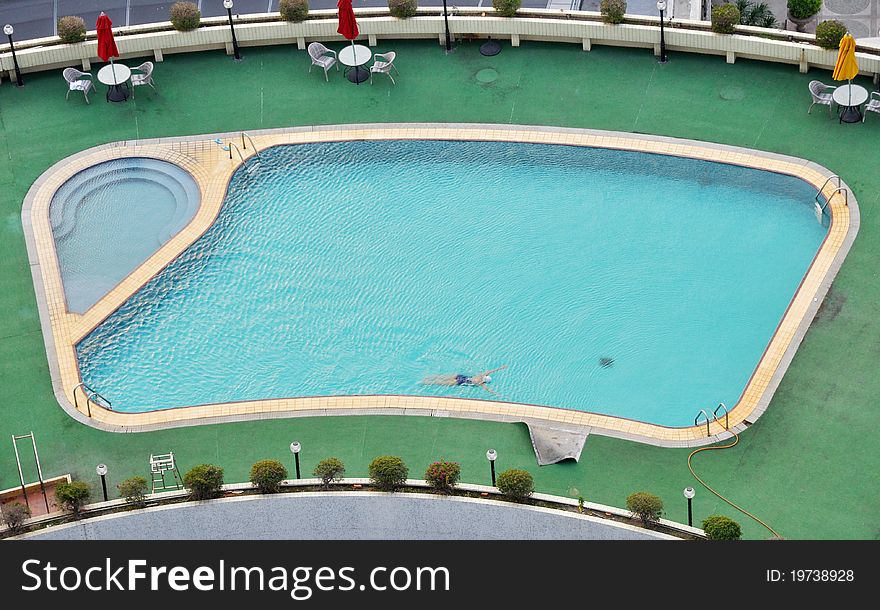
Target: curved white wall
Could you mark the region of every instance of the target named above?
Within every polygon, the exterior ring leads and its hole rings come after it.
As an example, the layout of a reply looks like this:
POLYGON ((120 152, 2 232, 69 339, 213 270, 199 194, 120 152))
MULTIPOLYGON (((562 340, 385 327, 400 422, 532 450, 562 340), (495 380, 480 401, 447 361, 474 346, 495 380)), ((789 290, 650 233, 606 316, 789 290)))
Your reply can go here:
MULTIPOLYGON (((449 19, 451 33, 458 37, 492 37, 510 40, 515 47, 523 40, 555 41, 580 44, 585 51, 597 44, 650 48, 659 53, 658 18, 632 16, 630 22, 618 25, 604 24, 595 13, 531 9, 514 18, 495 17, 491 8, 459 8, 449 19)), ((673 50, 724 56, 729 64, 739 57, 794 64, 805 73, 811 66, 832 69, 838 56, 836 50, 825 50, 810 44, 814 36, 740 26, 736 35, 717 34, 708 30, 706 22, 675 20, 665 31, 667 47, 673 50)), ((151 56, 161 62, 164 54, 226 48, 231 53, 230 29, 222 18, 203 19, 201 28, 190 32, 176 32, 166 23, 117 29, 117 45, 123 58, 151 56)), ((295 44, 303 50, 307 42, 318 40, 340 41, 335 10, 311 11, 312 18, 299 24, 279 21, 276 14, 256 15, 241 19, 236 26, 237 39, 243 47, 276 44, 295 44)), ((435 9, 421 9, 418 17, 397 20, 382 9, 357 10, 361 34, 372 46, 380 39, 417 38, 443 40, 444 19, 435 9)), ((16 53, 23 72, 53 69, 80 64, 88 71, 92 61, 97 61, 97 44, 95 39, 75 44, 56 44, 59 40, 53 37, 20 43, 16 53)), ((866 74, 880 75, 880 53, 857 53, 861 71, 866 74)), ((0 53, 0 70, 13 75, 11 52, 0 53)))

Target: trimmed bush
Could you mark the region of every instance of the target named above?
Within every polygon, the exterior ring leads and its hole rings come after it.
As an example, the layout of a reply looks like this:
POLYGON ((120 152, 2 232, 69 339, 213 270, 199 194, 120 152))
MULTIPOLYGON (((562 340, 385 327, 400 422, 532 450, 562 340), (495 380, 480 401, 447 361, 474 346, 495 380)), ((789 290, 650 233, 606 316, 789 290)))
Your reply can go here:
POLYGON ((739 540, 742 534, 740 525, 735 521, 725 516, 719 515, 712 515, 703 520, 702 527, 709 540, 739 540))
POLYGON ((731 34, 735 32, 736 25, 740 24, 740 12, 735 4, 727 3, 726 4, 713 6, 711 14, 711 27, 714 32, 725 34, 731 34))
POLYGON ((308 0, 280 0, 279 5, 279 11, 283 20, 293 22, 302 22, 307 18, 309 11, 309 5, 308 0))
POLYGON ((533 476, 528 472, 520 469, 509 469, 500 473, 497 478, 497 487, 503 494, 517 501, 521 501, 531 496, 534 490, 533 476))
POLYGON ((288 477, 288 472, 282 463, 276 460, 262 460, 253 464, 250 474, 250 481, 258 488, 261 493, 275 493, 279 491, 281 481, 288 477))
POLYGON ((369 466, 369 477, 373 484, 380 489, 387 491, 393 491, 404 484, 408 476, 408 469, 404 462, 400 457, 392 456, 379 456, 372 461, 369 466))
POLYGON ((601 0, 600 5, 600 12, 605 23, 614 24, 619 24, 623 22, 627 6, 626 0, 601 0))
POLYGON ((83 506, 88 503, 91 495, 91 491, 89 487, 85 482, 79 481, 74 481, 70 483, 62 483, 56 486, 55 491, 56 498, 61 507, 71 512, 78 517, 83 506))
POLYGON ((736 0, 735 4, 740 12, 740 24, 744 25, 768 28, 773 28, 777 26, 775 17, 768 5, 764 2, 754 3, 749 0, 736 0))
POLYGON ((648 492, 636 492, 627 497, 626 503, 626 507, 633 515, 641 520, 644 526, 647 526, 654 522, 658 522, 662 515, 663 509, 663 501, 657 496, 648 492))
POLYGON ((197 29, 200 25, 201 13, 196 4, 191 2, 177 2, 170 8, 170 20, 175 30, 182 31, 189 31, 197 29))
POLYGON ((387 0, 388 7, 391 14, 393 16, 400 19, 404 19, 415 16, 417 13, 418 4, 417 0, 387 0))
POLYGON ((137 506, 144 506, 146 493, 148 488, 148 482, 144 477, 136 476, 125 480, 118 484, 117 488, 121 496, 130 504, 137 506))
POLYGON ((329 489, 331 481, 339 481, 344 477, 345 471, 344 463, 340 459, 333 457, 322 459, 317 465, 313 471, 313 475, 321 479, 324 489, 329 489))
POLYGON ((460 465, 456 462, 441 461, 433 462, 428 468, 425 473, 425 480, 436 490, 449 493, 455 487, 460 478, 461 470, 460 465))
POLYGON ((522 0, 492 0, 492 6, 500 16, 507 17, 513 17, 521 6, 522 0))
POLYGON ((60 39, 65 43, 76 43, 84 41, 86 36, 86 26, 82 17, 76 16, 64 16, 58 19, 57 28, 57 32, 60 39))
POLYGON ((790 16, 796 19, 808 19, 818 13, 821 9, 823 0, 787 0, 787 6, 788 12, 790 16))
POLYGON ((202 464, 194 467, 184 475, 184 485, 190 492, 191 498, 195 500, 204 500, 217 497, 221 494, 221 488, 223 484, 223 469, 217 466, 208 464, 202 464))
POLYGON ((0 519, 7 527, 10 533, 15 533, 19 531, 23 523, 31 514, 29 508, 25 505, 19 502, 7 504, 0 507, 0 519))
POLYGON ((842 22, 835 20, 826 20, 821 22, 817 25, 815 33, 817 45, 825 49, 831 50, 835 50, 839 49, 841 39, 847 32, 847 28, 842 22))

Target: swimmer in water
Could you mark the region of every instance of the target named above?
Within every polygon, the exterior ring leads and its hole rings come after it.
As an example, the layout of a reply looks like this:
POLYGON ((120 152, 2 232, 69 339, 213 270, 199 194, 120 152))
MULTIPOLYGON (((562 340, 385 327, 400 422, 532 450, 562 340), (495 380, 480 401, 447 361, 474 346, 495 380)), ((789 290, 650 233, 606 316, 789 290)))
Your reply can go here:
POLYGON ((479 386, 492 394, 498 394, 486 386, 487 383, 491 382, 491 374, 507 368, 507 364, 503 366, 471 376, 467 376, 462 374, 454 374, 428 377, 423 380, 421 384, 458 386, 464 385, 469 386, 479 386))

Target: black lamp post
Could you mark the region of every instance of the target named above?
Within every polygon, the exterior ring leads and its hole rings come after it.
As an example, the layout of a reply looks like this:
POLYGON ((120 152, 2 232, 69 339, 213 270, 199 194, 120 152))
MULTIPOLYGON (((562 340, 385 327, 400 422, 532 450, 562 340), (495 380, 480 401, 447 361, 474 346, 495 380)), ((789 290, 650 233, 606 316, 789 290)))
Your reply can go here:
POLYGON ((443 10, 445 30, 445 48, 447 55, 451 50, 451 39, 449 27, 448 23, 447 6, 446 0, 443 0, 443 10))
POLYGON ((497 458, 497 452, 493 449, 489 449, 486 454, 486 456, 490 464, 492 486, 495 487, 496 483, 495 462, 497 458))
POLYGON ((232 14, 233 0, 224 0, 223 5, 227 10, 229 22, 231 33, 232 42, 234 54, 234 60, 239 61, 241 60, 236 37, 233 24, 232 14))
POLYGON ((7 35, 13 60, 17 86, 20 87, 24 87, 16 55, 12 36, 14 32, 14 27, 10 24, 6 24, 4 27, 4 33, 7 35))
POLYGON ((664 30, 665 12, 667 5, 666 0, 658 0, 657 7, 660 13, 660 54, 659 63, 664 64, 668 62, 666 51, 664 30))
POLYGON ((96 472, 101 478, 103 496, 104 502, 108 501, 108 498, 106 482, 106 474, 108 473, 108 469, 106 465, 102 463, 96 467, 96 472))
POLYGON ((290 446, 290 450, 294 455, 295 461, 295 465, 296 479, 300 479, 300 468, 299 453, 301 449, 301 445, 298 441, 294 441, 290 446))
POLYGON ((688 525, 692 527, 693 523, 692 514, 692 500, 695 496, 695 492, 694 488, 690 487, 686 487, 683 491, 683 496, 687 499, 688 505, 688 525))

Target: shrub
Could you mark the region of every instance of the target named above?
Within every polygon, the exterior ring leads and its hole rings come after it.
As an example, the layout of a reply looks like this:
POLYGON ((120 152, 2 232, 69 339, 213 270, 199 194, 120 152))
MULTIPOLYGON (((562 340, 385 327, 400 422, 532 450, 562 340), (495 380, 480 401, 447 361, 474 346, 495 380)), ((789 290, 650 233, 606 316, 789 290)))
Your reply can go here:
POLYGON ((191 2, 177 2, 170 8, 170 20, 175 30, 182 31, 189 31, 197 29, 200 24, 201 13, 197 5, 191 2))
POLYGON ((276 460, 262 460, 253 464, 250 474, 250 481, 258 488, 261 493, 276 493, 280 488, 280 482, 288 477, 288 472, 282 463, 276 460))
POLYGON ((521 6, 522 0, 492 0, 492 6, 500 16, 507 17, 513 17, 521 6))
POLYGON ((456 462, 441 461, 433 462, 428 468, 425 473, 425 479, 435 490, 446 492, 450 492, 458 482, 460 478, 461 470, 460 465, 456 462))
POLYGON ((600 11, 604 22, 611 24, 618 24, 623 22, 627 6, 626 0, 601 0, 600 5, 600 11))
POLYGON ((83 18, 76 16, 63 16, 58 20, 57 27, 57 32, 60 39, 65 43, 77 43, 85 40, 86 32, 86 26, 83 18))
POLYGON ((627 509, 642 521, 643 525, 648 526, 650 523, 659 521, 663 510, 663 501, 657 496, 648 492, 636 492, 627 497, 626 503, 627 509))
POLYGON ((523 500, 531 496, 534 490, 534 485, 532 476, 528 471, 517 469, 509 469, 500 473, 497 478, 497 488, 504 494, 516 500, 523 500))
POLYGON ((372 461, 369 466, 369 477, 373 484, 380 489, 388 491, 392 491, 405 483, 408 475, 408 468, 400 457, 393 456, 379 456, 372 461))
POLYGON ((712 7, 711 17, 712 29, 715 33, 730 34, 735 32, 736 25, 740 23, 740 12, 735 4, 727 3, 726 4, 718 5, 712 7))
POLYGON ((82 508, 89 500, 91 495, 91 491, 89 487, 85 482, 79 481, 74 481, 69 483, 62 483, 56 486, 55 491, 56 499, 63 508, 71 512, 78 517, 82 508))
POLYGON ((388 7, 391 15, 399 19, 403 19, 415 16, 417 13, 418 4, 417 0, 387 0, 388 7))
POLYGON ((25 519, 29 517, 31 513, 27 506, 18 502, 3 505, 0 509, 0 520, 5 523, 11 533, 18 532, 25 519))
POLYGON ((777 26, 777 22, 773 13, 765 2, 754 3, 749 0, 736 0, 736 5, 740 13, 740 24, 744 25, 768 28, 773 28, 777 26))
POLYGON ((818 13, 821 9, 823 0, 787 0, 787 6, 788 12, 790 16, 796 19, 808 19, 818 13))
POLYGON ((702 527, 709 540, 739 540, 742 534, 740 525, 735 521, 725 516, 719 515, 712 515, 703 520, 702 527))
POLYGON ((136 506, 144 506, 145 502, 145 497, 148 487, 148 482, 144 477, 136 476, 125 480, 118 484, 117 487, 121 496, 124 497, 127 502, 136 506))
POLYGON ((208 464, 202 464, 194 467, 185 474, 184 479, 184 484, 189 491, 192 499, 197 500, 203 500, 213 498, 220 495, 223 482, 223 469, 217 466, 208 464))
POLYGON ((293 22, 301 22, 305 20, 309 12, 309 5, 308 0, 280 0, 279 5, 279 9, 282 19, 293 22))
POLYGON ((839 49, 840 41, 847 32, 847 28, 842 22, 835 20, 825 20, 818 24, 816 28, 816 43, 824 49, 835 50, 839 49))
POLYGON ((345 473, 345 467, 342 461, 335 457, 331 457, 320 461, 316 466, 313 472, 314 476, 321 478, 324 489, 329 489, 331 481, 340 481, 343 477, 345 473))

